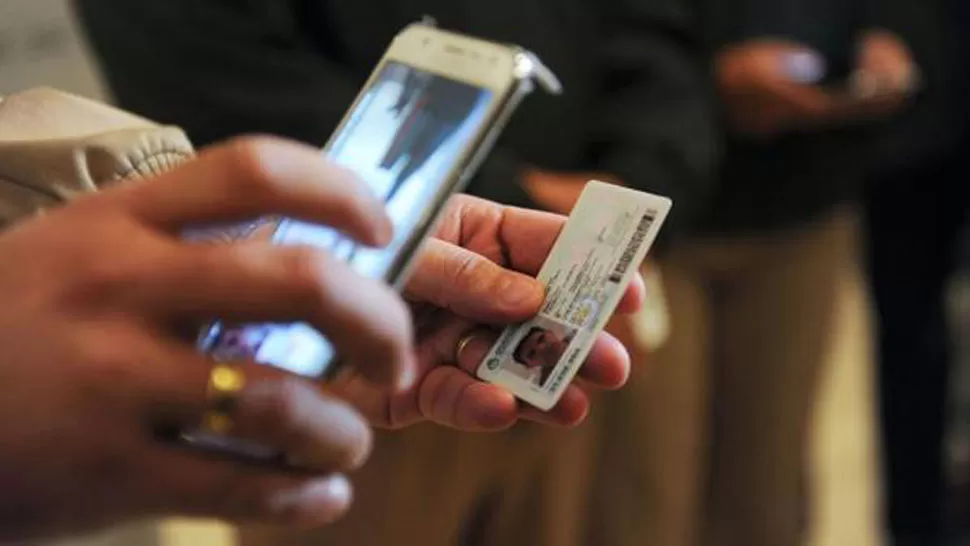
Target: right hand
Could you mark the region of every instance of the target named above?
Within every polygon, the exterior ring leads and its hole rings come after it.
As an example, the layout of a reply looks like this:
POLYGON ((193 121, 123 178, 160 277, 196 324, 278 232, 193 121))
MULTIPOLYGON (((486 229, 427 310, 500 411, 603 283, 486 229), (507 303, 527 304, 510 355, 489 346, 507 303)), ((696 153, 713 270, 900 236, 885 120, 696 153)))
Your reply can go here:
POLYGON ((275 213, 334 226, 367 245, 387 243, 392 232, 382 204, 349 174, 322 161, 316 150, 271 139, 245 139, 210 150, 191 163, 162 177, 82 197, 64 208, 25 222, 0 236, 0 485, 0 542, 76 531, 136 518, 180 515, 242 521, 318 524, 332 521, 348 508, 352 494, 343 473, 361 466, 371 447, 369 424, 351 406, 277 370, 251 363, 238 363, 249 378, 234 411, 235 434, 282 450, 307 471, 285 471, 206 456, 159 441, 151 434, 157 425, 194 428, 206 409, 205 392, 212 362, 179 333, 216 316, 229 320, 304 321, 323 331, 367 379, 386 388, 403 387, 401 377, 414 377, 414 352, 411 319, 403 301, 384 284, 357 276, 345 265, 316 250, 263 244, 211 245, 187 243, 179 237, 184 228, 212 222, 231 222, 275 213))

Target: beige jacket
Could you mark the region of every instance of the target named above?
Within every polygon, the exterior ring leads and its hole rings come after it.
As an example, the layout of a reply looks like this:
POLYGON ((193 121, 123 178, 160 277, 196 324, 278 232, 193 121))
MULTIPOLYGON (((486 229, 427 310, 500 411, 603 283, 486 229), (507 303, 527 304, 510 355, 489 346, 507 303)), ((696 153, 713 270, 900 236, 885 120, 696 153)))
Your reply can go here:
POLYGON ((164 126, 97 102, 47 88, 38 88, 0 99, 0 227, 69 200, 72 196, 118 182, 141 178, 161 173, 193 157, 193 146, 183 131, 176 127, 164 126))

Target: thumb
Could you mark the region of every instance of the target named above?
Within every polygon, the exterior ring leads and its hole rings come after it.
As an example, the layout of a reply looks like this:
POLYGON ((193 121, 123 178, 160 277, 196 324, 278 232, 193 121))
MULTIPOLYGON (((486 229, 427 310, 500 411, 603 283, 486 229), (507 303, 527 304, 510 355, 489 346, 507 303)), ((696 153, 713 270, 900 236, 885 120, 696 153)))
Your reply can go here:
POLYGON ((518 322, 532 317, 539 311, 544 299, 544 290, 541 284, 533 278, 505 268, 479 254, 441 240, 432 238, 428 240, 418 260, 415 272, 405 290, 405 295, 409 300, 419 303, 426 303, 449 310, 468 320, 487 323, 503 323, 518 322))

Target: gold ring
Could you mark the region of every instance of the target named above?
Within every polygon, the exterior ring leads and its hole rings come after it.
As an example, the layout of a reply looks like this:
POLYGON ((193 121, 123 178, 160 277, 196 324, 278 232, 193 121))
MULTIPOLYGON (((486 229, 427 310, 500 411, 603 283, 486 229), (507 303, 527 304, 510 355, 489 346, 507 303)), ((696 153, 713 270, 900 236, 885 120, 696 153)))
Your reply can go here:
POLYGON ((460 363, 460 359, 462 354, 467 347, 470 342, 475 338, 475 333, 473 332, 467 334, 458 341, 460 342, 457 343, 454 355, 454 363, 460 363))
POLYGON ((246 377, 240 368, 225 364, 216 364, 210 372, 209 379, 206 390, 206 411, 203 417, 203 427, 208 432, 221 435, 227 434, 232 430, 234 423, 231 415, 235 409, 239 394, 246 385, 246 377))

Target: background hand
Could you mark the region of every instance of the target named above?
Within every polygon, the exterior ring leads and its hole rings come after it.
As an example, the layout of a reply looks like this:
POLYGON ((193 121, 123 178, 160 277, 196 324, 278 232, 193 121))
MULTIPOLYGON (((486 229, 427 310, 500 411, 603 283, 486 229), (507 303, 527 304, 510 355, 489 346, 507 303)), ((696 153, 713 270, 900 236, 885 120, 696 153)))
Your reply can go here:
POLYGON ((860 42, 857 68, 845 88, 827 88, 819 85, 827 70, 825 61, 818 52, 797 43, 774 40, 754 40, 726 48, 718 54, 715 61, 717 86, 729 120, 736 130, 753 134, 770 135, 792 130, 814 128, 887 116, 898 110, 918 85, 918 72, 907 47, 897 36, 885 31, 873 31, 866 34, 860 42))
MULTIPOLYGON (((414 306, 418 332, 419 376, 412 391, 393 395, 377 392, 365 382, 353 376, 333 386, 336 392, 348 398, 379 426, 398 428, 427 420, 446 426, 471 431, 498 431, 512 426, 520 418, 554 425, 569 426, 579 423, 588 412, 590 390, 622 387, 629 373, 629 358, 625 349, 616 339, 605 333, 600 336, 577 381, 566 392, 559 404, 547 414, 520 404, 504 389, 479 381, 473 376, 502 326, 525 320, 537 314, 545 296, 541 286, 532 278, 540 268, 566 219, 560 215, 507 207, 461 195, 452 200, 435 238, 425 247, 405 296, 414 306), (477 332, 456 363, 456 347, 468 332, 477 332), (495 332, 478 329, 491 326, 495 332)), ((625 295, 618 312, 631 313, 638 309, 643 296, 643 282, 638 276, 625 295)))
POLYGON ((856 68, 852 75, 850 91, 865 115, 876 117, 889 115, 899 110, 910 96, 916 92, 920 84, 919 70, 907 45, 896 35, 888 31, 875 30, 865 34, 860 41, 856 68))
POLYGON ((534 200, 546 210, 565 215, 569 215, 579 198, 587 183, 592 180, 598 180, 606 182, 612 182, 614 177, 604 174, 600 175, 589 173, 558 172, 532 168, 527 168, 522 175, 522 181, 526 190, 534 200))
POLYGON ((841 115, 840 98, 815 84, 822 79, 827 69, 825 60, 814 50, 796 43, 773 40, 755 40, 728 47, 721 51, 715 59, 716 82, 730 122, 740 131, 758 134, 772 134, 800 127, 807 127, 837 119, 841 115))

